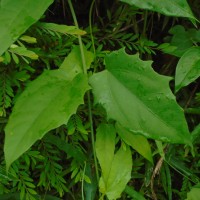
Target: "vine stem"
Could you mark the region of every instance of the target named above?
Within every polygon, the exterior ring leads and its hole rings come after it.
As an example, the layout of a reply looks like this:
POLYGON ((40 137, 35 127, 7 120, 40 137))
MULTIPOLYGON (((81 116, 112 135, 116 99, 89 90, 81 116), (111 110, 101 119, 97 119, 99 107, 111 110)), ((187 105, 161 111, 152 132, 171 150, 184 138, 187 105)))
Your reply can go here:
MULTIPOLYGON (((99 180, 99 174, 98 170, 97 159, 95 149, 94 133, 93 118, 92 113, 91 98, 90 91, 88 91, 87 94, 88 105, 89 115, 90 129, 91 133, 92 147, 94 159, 95 169, 96 173, 97 183, 99 180)), ((78 35, 78 39, 80 48, 82 62, 83 68, 83 72, 86 76, 87 74, 87 68, 86 64, 85 57, 84 53, 82 40, 80 35, 78 35)), ((68 0, 68 2, 70 9, 74 22, 75 25, 78 29, 79 27, 76 16, 71 0, 68 0)))
POLYGON ((147 24, 148 15, 148 11, 144 11, 144 21, 143 32, 143 36, 147 35, 146 34, 147 24))

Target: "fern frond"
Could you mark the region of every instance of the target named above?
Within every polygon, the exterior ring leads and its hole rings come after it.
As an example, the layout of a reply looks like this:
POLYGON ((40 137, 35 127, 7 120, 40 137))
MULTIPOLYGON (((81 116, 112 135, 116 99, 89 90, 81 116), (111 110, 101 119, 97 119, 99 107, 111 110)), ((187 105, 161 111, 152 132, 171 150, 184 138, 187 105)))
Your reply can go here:
POLYGON ((14 98, 14 91, 13 93, 11 78, 7 72, 7 71, 4 67, 4 70, 3 68, 0 74, 0 116, 4 116, 5 118, 6 114, 6 109, 10 107, 11 107, 12 101, 13 96, 14 98))

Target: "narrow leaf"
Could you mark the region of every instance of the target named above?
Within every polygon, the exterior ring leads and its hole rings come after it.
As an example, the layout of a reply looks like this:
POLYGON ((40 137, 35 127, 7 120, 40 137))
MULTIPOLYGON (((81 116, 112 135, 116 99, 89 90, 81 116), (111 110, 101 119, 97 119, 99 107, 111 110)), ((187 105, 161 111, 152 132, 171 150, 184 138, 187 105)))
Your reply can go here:
POLYGON ((42 28, 56 32, 64 34, 77 35, 82 35, 86 34, 86 32, 77 28, 76 26, 69 26, 60 24, 50 23, 38 23, 37 25, 41 28, 42 28))
POLYGON ((29 50, 24 47, 16 47, 14 48, 10 48, 9 51, 20 56, 24 56, 30 58, 34 60, 37 60, 38 59, 38 55, 34 52, 29 50))
POLYGON ((29 35, 24 35, 20 37, 20 40, 24 41, 30 44, 34 44, 37 43, 37 39, 35 37, 27 36, 29 35))
POLYGON ((183 87, 188 85, 197 79, 200 75, 200 47, 192 47, 186 52, 184 54, 180 59, 177 65, 175 79, 175 90, 176 92, 182 88, 183 87))
POLYGON ((125 151, 122 146, 115 155, 111 166, 109 176, 107 180, 107 181, 102 178, 100 180, 100 185, 99 183, 100 191, 105 194, 106 194, 109 200, 118 199, 125 188, 126 184, 127 184, 131 177, 132 163, 132 159, 131 152, 128 146, 127 147, 125 151))
POLYGON ((5 137, 5 144, 4 148, 6 164, 7 164, 7 170, 13 161, 14 161, 34 144, 37 140, 42 138, 47 132, 61 125, 66 123, 71 115, 75 113, 77 108, 83 101, 83 96, 89 88, 87 84, 87 79, 83 74, 78 74, 75 78, 71 80, 71 77, 66 76, 62 70, 53 70, 51 71, 46 71, 30 84, 17 100, 7 125, 5 129, 6 136, 5 137))
POLYGON ((98 129, 97 130, 96 145, 96 149, 97 157, 99 161, 102 171, 102 176, 99 183, 100 192, 107 196, 109 200, 115 199, 120 197, 120 196, 131 177, 132 163, 131 151, 130 150, 127 145, 127 147, 125 151, 123 147, 121 147, 114 156, 115 144, 115 130, 113 126, 111 125, 100 125, 98 129))
POLYGON ((128 195, 134 199, 139 200, 145 200, 145 198, 141 195, 143 194, 141 194, 135 190, 131 187, 130 186, 126 186, 126 187, 124 192, 128 194, 128 195))
POLYGON ((115 128, 111 125, 110 125, 103 124, 99 126, 97 130, 96 141, 96 146, 95 144, 96 149, 96 153, 101 167, 104 180, 107 180, 110 172, 110 167, 111 167, 114 155, 115 145, 115 138, 116 134, 115 132, 115 128))
POLYGON ((124 142, 129 145, 139 153, 145 158, 151 162, 152 164, 153 162, 152 155, 150 146, 147 139, 144 136, 135 134, 125 128, 118 123, 116 125, 116 129, 118 133, 124 142))
POLYGON ((29 0, 20 0, 16 1, 6 0, 1 0, 0 5, 0 25, 1 29, 0 34, 0 44, 1 42, 0 51, 0 55, 7 50, 7 48, 17 40, 19 36, 23 33, 34 23, 39 20, 42 15, 48 7, 53 1, 54 0, 33 0, 35 1, 29 0))
POLYGON ((142 0, 144 1, 136 0, 119 0, 121 1, 130 4, 128 5, 133 5, 139 8, 144 9, 145 9, 161 13, 168 16, 185 17, 190 18, 192 21, 197 20, 194 16, 186 0, 153 0, 155 1, 149 0, 142 0))
POLYGON ((126 128, 134 133, 143 135, 150 138, 172 143, 180 143, 191 144, 191 138, 184 115, 183 111, 176 102, 175 98, 169 87, 169 77, 162 76, 153 71, 150 61, 144 61, 140 60, 138 55, 133 55, 131 56, 125 53, 123 49, 112 53, 106 57, 105 61, 107 70, 96 74, 91 77, 90 80, 95 98, 96 103, 102 104, 107 111, 108 117, 117 121, 126 128))

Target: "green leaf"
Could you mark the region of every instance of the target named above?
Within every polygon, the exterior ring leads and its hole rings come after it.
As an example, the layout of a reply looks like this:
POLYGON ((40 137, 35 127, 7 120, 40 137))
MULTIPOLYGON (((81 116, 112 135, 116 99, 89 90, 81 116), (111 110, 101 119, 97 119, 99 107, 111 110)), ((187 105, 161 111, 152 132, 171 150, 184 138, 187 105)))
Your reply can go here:
POLYGON ((191 35, 189 31, 186 31, 184 27, 180 25, 176 25, 170 29, 169 33, 172 34, 172 39, 171 37, 170 45, 172 48, 169 52, 169 49, 165 50, 164 48, 164 52, 166 53, 170 53, 168 54, 174 55, 178 57, 181 57, 187 50, 193 46, 193 42, 197 39, 192 35, 191 35), (176 47, 177 48, 173 50, 174 47, 176 47))
POLYGON ((153 0, 155 1, 149 0, 142 0, 144 1, 138 0, 119 0, 122 2, 128 3, 129 5, 133 5, 139 8, 144 9, 145 9, 161 13, 168 16, 185 17, 190 18, 192 21, 197 20, 194 16, 186 0, 153 0))
POLYGON ((1 55, 0 57, 0 62, 3 62, 4 60, 4 59, 1 55))
POLYGON ((143 194, 141 194, 135 190, 131 187, 127 185, 124 192, 128 194, 128 195, 134 199, 139 200, 145 200, 145 198, 141 195, 143 194))
POLYGON ((124 49, 121 49, 106 56, 105 61, 107 70, 93 75, 90 79, 90 83, 92 86, 96 103, 101 103, 107 112, 108 117, 117 121, 126 128, 134 133, 143 135, 150 138, 172 143, 180 143, 191 144, 191 138, 184 115, 182 108, 177 104, 176 100, 169 87, 169 82, 170 78, 160 75, 153 71, 150 61, 144 61, 140 60, 138 55, 133 55, 131 56, 125 53, 124 49))
POLYGON ((6 0, 2 0, 0 4, 0 25, 1 29, 0 36, 0 41, 1 45, 0 50, 0 54, 1 56, 3 52, 5 52, 7 48, 17 40, 19 36, 23 33, 33 24, 40 19, 40 18, 45 11, 48 7, 53 1, 54 0, 42 0, 44 1, 37 0, 31 1, 33 0, 20 0, 16 1, 6 0))
POLYGON ((180 59, 177 65, 175 79, 175 90, 176 92, 182 88, 183 87, 188 85, 197 79, 200 75, 200 47, 192 47, 186 52, 184 54, 180 59))
POLYGON ((108 125, 105 124, 101 125, 100 125, 97 130, 96 141, 96 146, 95 144, 97 156, 102 170, 103 177, 106 181, 108 179, 110 168, 109 168, 112 164, 114 154, 115 146, 115 138, 116 136, 115 129, 112 125, 108 125))
POLYGON ((77 162, 82 163, 87 159, 84 153, 71 144, 69 144, 65 141, 63 140, 59 137, 52 135, 47 134, 45 137, 45 140, 50 143, 54 144, 57 148, 63 151, 69 156, 74 158, 77 162))
POLYGON ((37 43, 37 39, 35 37, 31 37, 26 35, 24 35, 20 37, 20 40, 24 41, 30 44, 34 44, 37 43))
POLYGON ((10 48, 9 51, 20 56, 24 56, 34 60, 37 60, 38 58, 38 56, 35 52, 28 50, 24 47, 16 47, 14 48, 10 48))
MULTIPOLYGON (((76 75, 78 73, 82 73, 83 71, 82 59, 81 57, 80 46, 73 46, 73 50, 70 53, 65 59, 62 64, 61 63, 60 69, 66 70, 66 72, 72 76, 76 75)), ((84 53, 86 64, 87 69, 89 69, 92 62, 93 62, 94 56, 92 52, 86 50, 85 46, 84 49, 83 47, 84 53)))
POLYGON ((51 71, 46 71, 35 80, 31 83, 29 85, 19 98, 18 98, 5 130, 6 135, 5 138, 5 144, 4 148, 6 164, 8 169, 12 162, 15 160, 33 145, 35 141, 42 138, 47 132, 53 129, 58 127, 63 124, 66 124, 71 115, 75 113, 77 108, 83 101, 83 96, 89 88, 87 82, 87 78, 83 74, 79 74, 73 79, 67 76, 63 70, 53 70, 51 71))
POLYGON ((199 188, 193 187, 195 188, 192 188, 190 192, 187 193, 187 199, 185 200, 199 200, 200 192, 200 188, 199 188))
POLYGON ((198 143, 200 140, 199 141, 200 135, 200 122, 194 129, 191 134, 193 143, 198 143))
POLYGON ((153 162, 152 155, 150 146, 147 139, 144 136, 135 134, 125 128, 118 123, 116 125, 116 129, 118 133, 124 142, 129 145, 139 153, 145 158, 151 162, 152 164, 153 162))
POLYGON ((127 147, 125 151, 123 147, 122 147, 118 150, 116 154, 114 154, 115 146, 115 130, 113 126, 109 125, 101 124, 97 130, 96 141, 96 149, 97 157, 99 161, 102 171, 102 176, 99 183, 100 192, 107 196, 109 200, 119 198, 129 180, 131 179, 132 161, 131 152, 129 148, 127 147))
POLYGON ((96 193, 98 188, 96 187, 98 186, 97 183, 96 178, 93 172, 93 166, 92 166, 88 163, 87 162, 86 167, 85 174, 88 176, 91 181, 91 183, 89 183, 85 182, 84 185, 85 199, 88 200, 95 200, 96 193))
POLYGON ((77 28, 76 26, 70 26, 58 24, 52 23, 38 23, 37 25, 41 28, 42 28, 56 32, 64 34, 77 35, 82 35, 86 34, 86 32, 77 28))

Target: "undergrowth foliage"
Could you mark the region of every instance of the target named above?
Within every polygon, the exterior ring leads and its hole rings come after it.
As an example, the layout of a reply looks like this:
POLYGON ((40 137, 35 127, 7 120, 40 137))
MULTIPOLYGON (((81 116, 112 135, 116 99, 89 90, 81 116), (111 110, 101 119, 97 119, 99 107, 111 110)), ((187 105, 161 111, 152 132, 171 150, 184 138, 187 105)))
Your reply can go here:
POLYGON ((49 0, 39 1, 21 0, 17 3, 5 0, 0 7, 0 40, 1 44, 0 51, 0 135, 1 140, 0 151, 0 199, 5 200, 39 200, 84 199, 91 200, 136 199, 140 200, 149 199, 181 199, 194 200, 199 198, 200 190, 199 150, 200 136, 200 126, 199 122, 200 108, 200 89, 199 85, 200 67, 200 49, 199 14, 197 9, 200 5, 199 1, 195 0, 186 1, 170 0, 163 1, 162 5, 149 0, 140 1, 134 0, 114 0, 110 1, 88 0, 83 4, 78 1, 69 1, 49 0), (7 8, 14 12, 8 13, 7 8))

